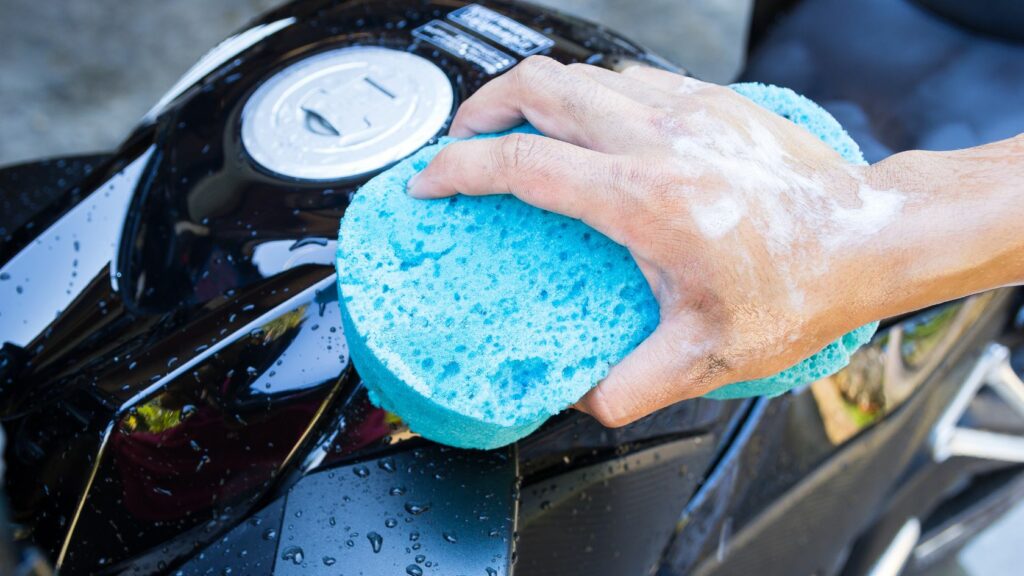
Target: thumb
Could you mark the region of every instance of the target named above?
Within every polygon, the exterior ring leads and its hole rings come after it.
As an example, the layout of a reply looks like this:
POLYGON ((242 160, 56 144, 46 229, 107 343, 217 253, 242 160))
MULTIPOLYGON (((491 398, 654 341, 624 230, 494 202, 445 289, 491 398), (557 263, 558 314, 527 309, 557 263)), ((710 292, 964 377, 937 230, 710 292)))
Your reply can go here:
POLYGON ((662 322, 655 331, 619 363, 611 368, 606 378, 590 391, 576 404, 576 408, 591 415, 606 427, 617 427, 626 425, 655 411, 685 399, 697 397, 724 383, 728 367, 725 361, 711 352, 707 343, 692 337, 695 331, 682 329, 662 322))

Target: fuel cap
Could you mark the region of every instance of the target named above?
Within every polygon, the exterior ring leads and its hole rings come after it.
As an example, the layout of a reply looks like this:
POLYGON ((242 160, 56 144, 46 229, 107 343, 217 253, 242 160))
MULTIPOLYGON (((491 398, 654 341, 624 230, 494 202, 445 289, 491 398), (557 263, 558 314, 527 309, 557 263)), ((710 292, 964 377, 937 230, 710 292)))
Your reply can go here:
POLYGON ((335 180, 362 175, 386 166, 417 150, 439 131, 447 119, 453 104, 453 88, 445 73, 429 60, 407 52, 378 47, 348 47, 316 54, 288 66, 263 83, 251 96, 243 108, 241 134, 244 147, 254 161, 269 171, 292 178, 307 180, 335 180))

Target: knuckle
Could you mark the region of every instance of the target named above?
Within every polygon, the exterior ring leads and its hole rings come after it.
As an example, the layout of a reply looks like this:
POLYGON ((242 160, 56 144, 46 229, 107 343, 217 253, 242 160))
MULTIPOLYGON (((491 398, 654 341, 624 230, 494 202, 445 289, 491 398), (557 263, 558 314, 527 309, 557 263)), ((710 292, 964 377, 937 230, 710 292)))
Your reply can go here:
POLYGON ((733 98, 741 96, 735 91, 722 85, 695 80, 697 89, 704 92, 707 96, 724 97, 733 98))
POLYGON ((682 132, 680 120, 673 110, 669 110, 653 108, 648 112, 645 121, 655 136, 667 139, 671 139, 679 136, 682 132))
POLYGON ((522 134, 513 134, 503 138, 499 148, 500 163, 499 168, 508 175, 525 173, 536 169, 538 162, 537 148, 539 140, 531 136, 522 134))
POLYGON ((663 213, 677 210, 682 196, 679 192, 679 183, 670 169, 662 161, 653 159, 630 159, 614 164, 612 180, 614 189, 617 190, 624 204, 623 208, 632 214, 644 210, 663 213))
MULTIPOLYGON (((680 182, 670 167, 664 165, 665 161, 645 160, 641 166, 633 168, 631 172, 621 178, 623 211, 626 215, 622 227, 628 244, 637 248, 645 247, 651 249, 657 248, 652 243, 653 239, 664 237, 663 241, 670 242, 672 238, 677 238, 681 219, 688 211, 684 182, 680 182)), ((658 245, 659 250, 666 247, 658 245)))
POLYGON ((516 66, 512 71, 514 78, 521 87, 528 88, 533 88, 536 84, 546 82, 565 67, 556 61, 546 56, 534 55, 525 59, 516 66))
POLYGON ((617 226, 624 242, 628 245, 633 245, 646 226, 643 210, 645 202, 645 186, 643 180, 643 169, 638 166, 638 162, 632 159, 626 158, 612 163, 609 172, 609 192, 612 196, 616 211, 620 212, 624 217, 620 219, 617 226))
POLYGON ((592 65, 579 62, 574 62, 564 66, 569 71, 575 73, 581 73, 586 74, 592 72, 596 68, 592 65))
POLYGON ((613 187, 617 190, 632 195, 645 187, 647 176, 646 162, 637 160, 630 158, 626 158, 611 164, 611 176, 613 187))

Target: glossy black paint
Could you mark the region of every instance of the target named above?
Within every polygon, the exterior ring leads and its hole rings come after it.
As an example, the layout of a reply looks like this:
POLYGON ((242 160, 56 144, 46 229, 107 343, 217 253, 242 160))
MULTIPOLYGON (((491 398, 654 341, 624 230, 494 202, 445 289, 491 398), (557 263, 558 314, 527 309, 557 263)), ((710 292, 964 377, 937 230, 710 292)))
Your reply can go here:
POLYGON ((560 472, 548 475, 537 474, 529 477, 524 487, 520 509, 520 560, 516 573, 522 575, 601 574, 648 573, 660 564, 663 550, 675 530, 679 515, 716 456, 730 420, 722 419, 710 430, 693 429, 688 435, 674 439, 670 436, 617 445, 620 456, 610 458, 606 455, 569 460, 560 472))
MULTIPOLYGON (((95 154, 28 163, 6 167, 0 170, 0 254, 6 254, 14 249, 7 246, 16 230, 30 230, 43 228, 49 223, 44 219, 37 221, 38 217, 56 205, 75 201, 69 198, 81 194, 81 189, 76 193, 69 193, 80 181, 89 176, 111 156, 104 154, 95 154), (69 196, 66 200, 61 201, 63 196, 69 196)), ((0 257, 0 264, 7 259, 0 257)))
POLYGON ((301 479, 289 492, 281 533, 282 546, 294 548, 280 553, 274 574, 336 574, 334 559, 345 572, 372 574, 412 572, 461 574, 507 574, 514 549, 516 461, 514 451, 506 449, 489 452, 464 451, 430 445, 342 467, 316 472, 301 479), (296 558, 295 552, 305 555, 306 561, 296 558))

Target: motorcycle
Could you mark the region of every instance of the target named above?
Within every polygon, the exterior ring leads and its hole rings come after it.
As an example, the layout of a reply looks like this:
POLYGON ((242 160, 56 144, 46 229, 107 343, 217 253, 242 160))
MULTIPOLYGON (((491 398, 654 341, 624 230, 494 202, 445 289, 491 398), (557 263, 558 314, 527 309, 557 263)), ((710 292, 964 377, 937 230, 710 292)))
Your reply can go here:
MULTIPOLYGON (((416 0, 300 0, 272 11, 210 51, 157 103, 115 153, 55 159, 0 169, 0 416, 6 438, 4 478, 9 534, 1 533, 0 572, 18 574, 183 574, 520 574, 897 574, 923 571, 949 556, 1024 494, 1024 345, 1024 315, 1018 290, 1001 289, 886 321, 876 337, 840 373, 775 398, 685 401, 621 429, 606 429, 584 414, 566 411, 514 446, 492 451, 458 450, 430 443, 369 401, 342 334, 333 269, 337 225, 361 183, 445 133, 455 108, 484 83, 532 54, 617 69, 638 63, 678 71, 678 67, 606 28, 535 6, 510 1, 416 0)), ((818 99, 842 81, 795 87, 818 99)), ((750 49, 755 71, 758 51, 773 54, 769 39, 750 49)), ((757 35, 775 18, 773 11, 754 20, 757 35)))

